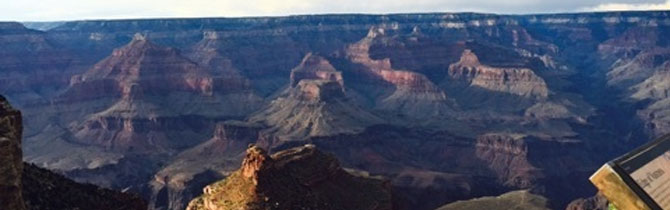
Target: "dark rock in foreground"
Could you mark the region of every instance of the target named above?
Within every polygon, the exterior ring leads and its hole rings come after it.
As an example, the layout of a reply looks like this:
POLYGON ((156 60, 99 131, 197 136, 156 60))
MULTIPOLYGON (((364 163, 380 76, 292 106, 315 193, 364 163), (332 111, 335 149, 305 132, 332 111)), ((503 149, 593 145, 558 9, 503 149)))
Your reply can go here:
POLYGON ((21 143, 22 128, 21 123, 21 113, 17 110, 13 109, 4 97, 0 95, 0 209, 5 209, 20 210, 25 208, 21 194, 21 177, 23 169, 21 143))
POLYGON ((23 195, 27 208, 33 210, 84 209, 109 210, 141 210, 147 208, 147 203, 135 195, 101 188, 95 185, 89 184, 81 184, 49 171, 30 164, 25 164, 22 180, 23 186, 23 195))

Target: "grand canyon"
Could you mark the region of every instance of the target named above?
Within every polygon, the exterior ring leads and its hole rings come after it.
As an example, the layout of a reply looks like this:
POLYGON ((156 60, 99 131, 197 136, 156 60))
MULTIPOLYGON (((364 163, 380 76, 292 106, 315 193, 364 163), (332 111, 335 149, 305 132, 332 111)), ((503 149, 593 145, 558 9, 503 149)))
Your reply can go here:
MULTIPOLYGON (((98 20, 32 23, 0 22, 0 92, 13 107, 3 100, 0 127, 0 152, 13 167, 6 169, 13 186, 0 186, 13 196, 0 196, 19 202, 37 198, 19 190, 39 192, 41 183, 20 180, 22 176, 48 176, 69 183, 63 190, 100 197, 97 204, 127 202, 127 209, 178 210, 187 209, 357 209, 374 210, 483 209, 606 209, 607 201, 600 197, 587 178, 603 163, 670 131, 670 11, 525 15, 502 15, 475 13, 431 13, 375 15, 304 15, 277 17, 98 20)), ((83 208, 95 208, 81 200, 83 208)), ((15 204, 14 208, 25 209, 25 205, 15 204)), ((47 209, 36 205, 27 209, 47 209)))

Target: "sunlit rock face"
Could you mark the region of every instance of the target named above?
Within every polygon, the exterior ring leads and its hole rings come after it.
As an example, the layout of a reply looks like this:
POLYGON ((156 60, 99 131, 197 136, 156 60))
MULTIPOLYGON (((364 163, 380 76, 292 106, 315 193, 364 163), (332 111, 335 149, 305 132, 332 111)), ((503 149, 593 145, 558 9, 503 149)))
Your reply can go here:
POLYGON ((336 158, 317 149, 312 145, 305 146, 289 149, 270 155, 264 150, 254 146, 248 148, 240 169, 232 174, 224 180, 209 185, 203 189, 204 194, 190 202, 187 209, 191 210, 206 209, 236 209, 240 208, 251 209, 351 209, 388 210, 393 209, 392 197, 388 182, 378 179, 350 174, 341 168, 336 158))
POLYGON ((424 75, 408 70, 393 69, 390 59, 386 58, 378 60, 370 58, 370 48, 376 40, 385 38, 385 29, 382 27, 372 27, 365 38, 347 47, 346 52, 347 59, 353 63, 362 65, 361 74, 365 74, 384 83, 390 84, 392 89, 387 93, 380 96, 374 99, 376 108, 382 110, 409 116, 412 118, 424 119, 431 116, 442 115, 450 111, 446 93, 440 89, 424 75))
POLYGON ((536 75, 531 69, 525 68, 498 68, 482 65, 479 61, 478 57, 471 50, 466 49, 461 56, 460 60, 449 67, 449 75, 452 79, 459 80, 463 80, 470 83, 470 86, 478 87, 493 91, 507 93, 526 97, 543 98, 547 97, 549 91, 545 82, 542 78, 536 75))
POLYGON ((205 142, 181 152, 170 164, 164 167, 156 173, 150 183, 151 193, 151 197, 149 205, 150 209, 184 209, 190 200, 198 196, 202 193, 202 188, 228 175, 238 169, 240 163, 245 156, 245 152, 249 144, 256 142, 259 138, 260 131, 263 130, 261 126, 244 122, 234 121, 227 121, 229 122, 218 123, 211 138, 205 142))

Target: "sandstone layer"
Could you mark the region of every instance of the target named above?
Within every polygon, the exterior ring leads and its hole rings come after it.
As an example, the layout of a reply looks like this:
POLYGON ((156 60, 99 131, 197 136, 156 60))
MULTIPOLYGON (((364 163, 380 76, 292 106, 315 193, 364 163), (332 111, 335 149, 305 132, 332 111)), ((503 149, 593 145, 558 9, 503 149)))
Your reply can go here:
POLYGON ((544 80, 533 72, 533 70, 526 68, 498 68, 482 65, 479 61, 478 57, 471 50, 466 49, 461 56, 460 60, 449 67, 449 77, 455 80, 460 80, 465 82, 472 86, 494 91, 535 98, 546 98, 550 93, 544 80))

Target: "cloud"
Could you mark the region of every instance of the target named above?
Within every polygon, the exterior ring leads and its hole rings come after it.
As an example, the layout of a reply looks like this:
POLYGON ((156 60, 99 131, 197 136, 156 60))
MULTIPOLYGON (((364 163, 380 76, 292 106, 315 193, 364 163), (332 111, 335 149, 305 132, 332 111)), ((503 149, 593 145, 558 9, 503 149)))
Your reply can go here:
POLYGON ((497 0, 242 0, 104 0, 0 0, 0 20, 31 21, 44 21, 90 19, 150 18, 161 17, 229 17, 252 16, 272 16, 302 14, 346 13, 376 13, 445 12, 480 12, 514 14, 587 11, 641 9, 669 9, 667 0, 507 0, 503 1, 497 0))
POLYGON ((670 10, 670 0, 666 1, 667 2, 656 4, 650 4, 646 3, 640 4, 634 4, 616 3, 602 4, 592 8, 589 10, 596 11, 616 11, 639 10, 670 10))

